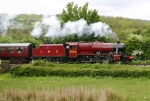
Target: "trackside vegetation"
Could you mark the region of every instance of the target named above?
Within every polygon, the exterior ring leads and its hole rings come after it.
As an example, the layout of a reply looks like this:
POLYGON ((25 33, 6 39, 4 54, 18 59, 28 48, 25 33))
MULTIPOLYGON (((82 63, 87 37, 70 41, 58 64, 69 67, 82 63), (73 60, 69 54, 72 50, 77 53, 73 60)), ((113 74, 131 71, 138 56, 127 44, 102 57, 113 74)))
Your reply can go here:
POLYGON ((50 92, 45 90, 38 92, 40 91, 32 90, 26 90, 26 91, 18 89, 14 90, 15 89, 6 90, 1 94, 4 96, 2 96, 4 100, 15 101, 127 101, 125 97, 123 96, 118 95, 112 90, 111 89, 98 91, 99 90, 93 89, 91 92, 89 89, 82 87, 70 87, 72 88, 64 89, 59 89, 52 92, 50 92))
POLYGON ((150 68, 147 66, 140 67, 131 65, 111 64, 106 64, 108 63, 102 64, 97 63, 95 64, 90 64, 84 63, 86 64, 68 63, 60 64, 58 63, 48 62, 44 60, 39 60, 27 65, 20 66, 16 65, 11 68, 9 73, 0 75, 0 100, 9 101, 66 101, 150 101, 149 93, 150 87, 148 86, 150 81, 150 68))
POLYGON ((133 65, 150 65, 150 60, 142 60, 144 61, 140 60, 134 60, 130 63, 128 64, 133 65))
POLYGON ((14 75, 15 76, 25 76, 29 77, 48 76, 54 76, 71 77, 78 77, 82 76, 95 77, 99 76, 102 77, 106 77, 104 76, 111 77, 124 77, 124 78, 128 77, 132 77, 136 78, 143 77, 150 78, 150 68, 149 68, 146 66, 141 67, 128 65, 112 64, 76 64, 60 64, 56 63, 46 62, 42 60, 38 60, 40 61, 36 61, 32 64, 27 65, 23 66, 15 66, 10 69, 10 73, 14 75))
POLYGON ((150 91, 149 93, 150 88, 149 83, 150 83, 150 79, 146 78, 128 78, 98 77, 82 77, 62 77, 58 76, 44 77, 24 77, 26 76, 20 77, 16 77, 9 73, 5 74, 0 75, 0 100, 5 101, 70 101, 65 99, 72 99, 71 101, 149 101, 150 99, 150 91), (55 100, 52 99, 54 98, 55 100), (61 100, 64 99, 66 100, 61 100), (76 100, 79 99, 81 100, 76 100))

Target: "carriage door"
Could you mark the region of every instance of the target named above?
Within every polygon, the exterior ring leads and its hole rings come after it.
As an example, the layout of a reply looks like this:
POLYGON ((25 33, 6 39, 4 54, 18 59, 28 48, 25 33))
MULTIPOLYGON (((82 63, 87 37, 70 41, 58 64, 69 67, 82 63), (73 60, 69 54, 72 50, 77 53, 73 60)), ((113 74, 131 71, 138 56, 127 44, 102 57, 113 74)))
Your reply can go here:
POLYGON ((69 57, 75 57, 73 58, 77 57, 77 45, 70 45, 69 50, 69 57))

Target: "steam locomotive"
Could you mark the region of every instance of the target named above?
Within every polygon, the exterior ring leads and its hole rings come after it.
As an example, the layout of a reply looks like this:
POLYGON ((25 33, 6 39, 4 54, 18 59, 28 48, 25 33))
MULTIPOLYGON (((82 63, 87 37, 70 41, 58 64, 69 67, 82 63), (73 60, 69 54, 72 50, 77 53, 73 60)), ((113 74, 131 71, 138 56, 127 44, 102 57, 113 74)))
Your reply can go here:
POLYGON ((127 55, 125 54, 126 46, 124 43, 116 42, 118 43, 112 43, 94 42, 85 42, 81 41, 83 42, 68 42, 61 44, 43 44, 39 45, 36 49, 32 43, 14 43, 0 44, 0 59, 3 60, 9 59, 10 63, 28 63, 32 61, 32 60, 45 59, 46 59, 51 62, 60 62, 62 63, 67 62, 90 63, 95 63, 97 62, 102 63, 106 62, 110 63, 114 63, 118 61, 125 64, 132 61, 133 57, 131 55, 127 55))

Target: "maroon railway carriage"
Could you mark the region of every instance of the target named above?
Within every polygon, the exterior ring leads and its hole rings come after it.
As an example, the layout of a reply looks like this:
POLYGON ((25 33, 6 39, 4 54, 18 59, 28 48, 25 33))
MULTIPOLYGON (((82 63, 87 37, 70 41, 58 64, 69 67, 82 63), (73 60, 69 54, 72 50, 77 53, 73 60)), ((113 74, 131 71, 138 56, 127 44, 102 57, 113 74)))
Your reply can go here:
POLYGON ((24 63, 22 62, 26 63, 30 62, 32 58, 32 54, 33 44, 29 43, 3 43, 5 44, 0 44, 0 59, 4 60, 8 59, 11 63, 17 63, 19 62, 24 63))

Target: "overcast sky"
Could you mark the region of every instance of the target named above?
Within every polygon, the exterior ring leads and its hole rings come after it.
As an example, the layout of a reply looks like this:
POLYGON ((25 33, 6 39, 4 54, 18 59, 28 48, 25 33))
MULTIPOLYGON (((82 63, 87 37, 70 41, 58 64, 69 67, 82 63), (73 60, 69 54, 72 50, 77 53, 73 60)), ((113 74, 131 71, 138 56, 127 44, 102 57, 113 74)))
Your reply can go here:
POLYGON ((117 16, 129 18, 140 19, 146 20, 150 20, 150 0, 0 0, 0 13, 15 14, 38 14, 49 15, 53 15, 60 14, 65 6, 66 8, 67 3, 72 2, 72 1, 79 6, 83 6, 86 2, 89 2, 89 9, 97 9, 99 14, 99 15, 112 16, 116 17, 117 16))

